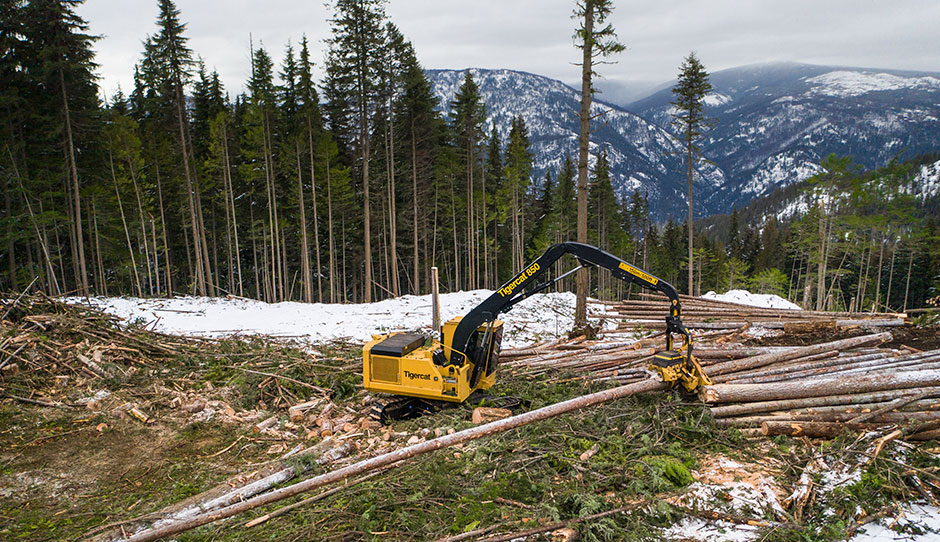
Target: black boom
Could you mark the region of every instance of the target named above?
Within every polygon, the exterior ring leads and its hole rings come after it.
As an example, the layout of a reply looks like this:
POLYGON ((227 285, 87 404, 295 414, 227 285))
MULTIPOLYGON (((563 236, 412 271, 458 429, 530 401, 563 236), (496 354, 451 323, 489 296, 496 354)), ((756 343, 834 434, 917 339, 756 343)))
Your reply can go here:
POLYGON ((470 359, 467 354, 471 352, 471 343, 479 327, 485 323, 494 321, 496 317, 527 297, 545 289, 574 271, 569 272, 555 279, 536 284, 536 280, 555 262, 567 253, 573 255, 580 264, 578 268, 592 266, 606 268, 618 279, 662 292, 670 299, 669 313, 666 317, 667 350, 672 350, 672 333, 681 334, 687 347, 686 360, 691 360, 691 336, 680 319, 680 306, 678 293, 672 285, 635 267, 611 254, 594 246, 575 242, 565 242, 550 246, 543 255, 462 318, 455 331, 452 344, 451 363, 459 364, 461 360, 452 358, 459 356, 475 364, 470 380, 471 388, 477 385, 485 364, 480 360, 470 359))

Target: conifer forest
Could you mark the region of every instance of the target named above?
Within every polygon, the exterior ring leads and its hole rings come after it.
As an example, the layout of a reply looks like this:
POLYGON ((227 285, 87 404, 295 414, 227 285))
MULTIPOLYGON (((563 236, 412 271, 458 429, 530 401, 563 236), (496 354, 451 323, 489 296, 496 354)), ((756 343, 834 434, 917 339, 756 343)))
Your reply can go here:
MULTIPOLYGON (((207 57, 189 46, 184 14, 169 0, 157 1, 154 32, 144 38, 131 88, 105 97, 96 84, 95 38, 75 11, 78 0, 5 3, 1 14, 3 146, 0 169, 3 192, 0 290, 19 290, 35 279, 45 292, 84 295, 235 295, 268 301, 359 302, 428 291, 431 266, 440 267, 443 290, 497 288, 552 243, 575 238, 577 149, 572 148, 543 179, 533 179, 527 118, 516 118, 505 141, 486 126, 486 106, 469 71, 445 118, 412 44, 385 15, 382 1, 336 1, 330 36, 298 36, 272 47, 253 45, 249 81, 222 81, 207 57), (314 79, 313 64, 322 58, 324 78, 314 79)), ((923 158, 863 171, 848 158, 833 156, 811 183, 832 196, 832 204, 786 223, 733 211, 714 228, 686 219, 651 220, 644 192, 620 198, 613 189, 603 148, 590 165, 588 221, 589 241, 689 290, 686 273, 694 275, 692 294, 744 285, 820 307, 825 299, 839 307, 894 309, 919 306, 940 293, 937 208, 923 205, 900 191, 923 158), (861 188, 874 187, 895 194, 885 213, 870 213, 886 201, 861 188)), ((624 287, 594 277, 593 290, 616 298, 624 287)))

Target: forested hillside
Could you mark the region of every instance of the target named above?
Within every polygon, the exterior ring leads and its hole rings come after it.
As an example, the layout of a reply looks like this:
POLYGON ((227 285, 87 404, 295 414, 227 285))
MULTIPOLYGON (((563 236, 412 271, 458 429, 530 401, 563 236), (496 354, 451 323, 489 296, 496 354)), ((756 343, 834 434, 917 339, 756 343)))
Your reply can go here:
MULTIPOLYGON (((438 81, 448 76, 454 89, 442 103, 410 42, 386 16, 382 1, 336 0, 329 36, 296 36, 284 44, 252 46, 249 81, 222 81, 212 67, 212 58, 189 47, 184 16, 170 0, 156 2, 153 32, 143 38, 132 89, 102 97, 95 77, 94 37, 74 11, 81 1, 5 2, 0 9, 0 125, 0 181, 4 187, 0 228, 0 291, 21 290, 33 282, 52 294, 164 296, 177 294, 236 295, 271 301, 358 302, 427 291, 431 266, 440 267, 443 290, 495 288, 552 243, 575 237, 575 159, 565 154, 566 145, 531 140, 530 129, 540 109, 508 118, 508 130, 487 123, 488 109, 473 71, 437 73, 438 81), (557 156, 537 158, 546 166, 535 175, 536 154, 553 150, 557 156), (324 78, 316 79, 312 65, 322 61, 324 78)), ((940 293, 934 204, 895 198, 909 206, 872 226, 849 220, 853 212, 878 217, 882 200, 862 190, 827 213, 823 231, 813 204, 802 220, 738 219, 738 234, 703 230, 692 263, 698 292, 744 285, 815 302, 817 287, 804 296, 806 281, 823 261, 824 297, 833 292, 834 306, 845 306, 856 294, 858 307, 902 308, 900 281, 912 272, 907 307, 919 306, 940 293)), ((672 191, 623 190, 624 151, 599 145, 593 149, 589 204, 589 240, 676 284, 689 267, 684 224, 650 220, 650 206, 672 191)), ((654 156, 672 146, 664 131, 634 116, 621 116, 631 130, 602 125, 611 138, 642 131, 650 141, 629 140, 649 167, 633 172, 646 183, 664 162, 680 164, 676 156, 654 156)), ((623 287, 595 274, 595 292, 601 296, 625 295, 623 287)), ((839 183, 871 177, 851 169, 839 174, 839 183)), ((912 179, 908 171, 884 178, 912 179)), ((901 185, 888 183, 882 189, 896 192, 901 185)))

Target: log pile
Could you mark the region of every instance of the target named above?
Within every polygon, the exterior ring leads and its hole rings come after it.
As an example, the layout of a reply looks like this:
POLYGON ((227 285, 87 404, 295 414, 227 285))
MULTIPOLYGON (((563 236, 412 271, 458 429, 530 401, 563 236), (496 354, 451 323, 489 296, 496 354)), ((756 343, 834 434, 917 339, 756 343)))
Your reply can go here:
MULTIPOLYGON (((718 427, 734 427, 752 435, 785 435, 830 438, 844 431, 865 431, 895 425, 910 440, 940 439, 940 350, 920 351, 909 347, 887 348, 881 346, 893 339, 889 331, 800 346, 749 346, 740 342, 749 326, 780 327, 784 332, 817 332, 813 337, 826 337, 825 331, 845 327, 845 323, 873 330, 903 324, 904 314, 832 313, 746 307, 719 301, 685 298, 682 320, 709 331, 696 331, 694 353, 714 383, 701 390, 700 397, 709 406, 718 427), (706 316, 718 321, 703 322, 706 316)), ((647 367, 656 350, 664 348, 663 331, 636 338, 626 333, 638 318, 662 321, 666 303, 651 299, 611 305, 618 312, 607 314, 631 321, 593 341, 581 337, 502 352, 503 370, 549 381, 638 382, 650 376, 647 367)), ((643 328, 657 329, 656 325, 643 321, 643 328)))
MULTIPOLYGON (((907 314, 891 313, 833 312, 757 307, 725 301, 681 295, 683 321, 689 328, 720 330, 734 329, 747 325, 788 331, 833 329, 855 327, 894 327, 903 325, 907 314)), ((665 329, 663 315, 667 313, 669 305, 666 298, 660 295, 641 293, 640 299, 617 302, 594 302, 607 308, 599 316, 616 319, 620 324, 619 329, 631 329, 640 325, 648 329, 665 329)))
POLYGON ((844 430, 863 431, 891 425, 905 425, 908 438, 915 440, 930 440, 940 437, 940 350, 920 352, 905 348, 898 349, 870 348, 866 346, 890 340, 890 333, 881 333, 804 347, 795 347, 781 353, 734 360, 705 367, 715 384, 701 390, 700 396, 708 404, 718 426, 744 428, 766 436, 783 435, 831 438, 844 430))

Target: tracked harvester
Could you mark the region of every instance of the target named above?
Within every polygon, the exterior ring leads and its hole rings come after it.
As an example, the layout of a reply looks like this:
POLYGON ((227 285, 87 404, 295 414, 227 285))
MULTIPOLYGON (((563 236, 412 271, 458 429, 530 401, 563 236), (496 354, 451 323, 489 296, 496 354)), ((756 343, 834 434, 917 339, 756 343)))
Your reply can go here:
MULTIPOLYGON (((664 381, 691 391, 710 382, 692 353, 692 337, 682 322, 679 296, 672 285, 594 246, 573 242, 554 244, 540 257, 463 317, 456 317, 442 324, 439 337, 429 338, 417 333, 394 333, 376 336, 363 348, 363 385, 368 390, 427 401, 458 403, 465 401, 476 391, 488 389, 495 384, 495 371, 498 366, 504 323, 496 318, 524 299, 548 288, 560 280, 585 267, 607 268, 616 278, 664 293, 669 300, 669 312, 666 316, 665 350, 657 353, 648 368, 664 381), (558 259, 567 254, 572 256, 580 263, 577 267, 551 280, 537 282, 558 259), (675 346, 674 335, 681 337, 681 344, 675 346)), ((415 408, 414 402, 398 401, 397 407, 409 412, 415 408)))

